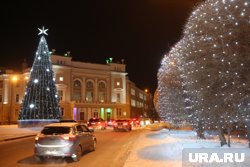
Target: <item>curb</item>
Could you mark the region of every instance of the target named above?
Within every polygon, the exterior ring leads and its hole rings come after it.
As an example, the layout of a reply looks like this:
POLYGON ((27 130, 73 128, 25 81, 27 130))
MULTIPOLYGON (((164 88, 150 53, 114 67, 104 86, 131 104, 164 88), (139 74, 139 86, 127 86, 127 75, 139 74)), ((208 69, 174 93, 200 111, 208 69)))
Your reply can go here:
POLYGON ((36 136, 36 134, 33 134, 33 135, 19 136, 20 137, 9 138, 0 140, 0 142, 2 142, 14 140, 25 138, 32 137, 36 136))

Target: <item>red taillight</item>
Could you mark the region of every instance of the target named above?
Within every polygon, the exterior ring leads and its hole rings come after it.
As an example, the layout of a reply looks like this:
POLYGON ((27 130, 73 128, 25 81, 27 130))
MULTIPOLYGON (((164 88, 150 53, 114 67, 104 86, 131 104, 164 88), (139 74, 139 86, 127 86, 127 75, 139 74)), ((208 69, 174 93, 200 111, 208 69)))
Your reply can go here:
POLYGON ((122 124, 124 125, 128 125, 128 123, 126 122, 124 123, 122 124))
POLYGON ((76 140, 76 136, 74 135, 66 135, 61 137, 65 140, 73 141, 76 140))

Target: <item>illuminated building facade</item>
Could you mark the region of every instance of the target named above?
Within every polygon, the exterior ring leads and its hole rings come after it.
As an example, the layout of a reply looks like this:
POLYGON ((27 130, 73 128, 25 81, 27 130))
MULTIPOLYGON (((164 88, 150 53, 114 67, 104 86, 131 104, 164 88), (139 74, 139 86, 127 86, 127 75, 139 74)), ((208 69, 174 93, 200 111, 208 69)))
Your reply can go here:
MULTIPOLYGON (((72 119, 84 122, 88 121, 92 117, 100 117, 105 120, 122 118, 143 117, 147 117, 152 107, 152 98, 150 94, 136 87, 134 83, 129 80, 127 76, 126 67, 125 63, 113 63, 111 59, 107 64, 97 64, 81 62, 72 60, 72 57, 66 56, 52 55, 51 58, 58 95, 62 117, 64 119, 72 119)), ((5 124, 16 123, 18 118, 25 90, 26 85, 29 79, 30 69, 26 69, 21 73, 16 73, 10 70, 2 70, 0 74, 0 120, 1 124, 5 124)))

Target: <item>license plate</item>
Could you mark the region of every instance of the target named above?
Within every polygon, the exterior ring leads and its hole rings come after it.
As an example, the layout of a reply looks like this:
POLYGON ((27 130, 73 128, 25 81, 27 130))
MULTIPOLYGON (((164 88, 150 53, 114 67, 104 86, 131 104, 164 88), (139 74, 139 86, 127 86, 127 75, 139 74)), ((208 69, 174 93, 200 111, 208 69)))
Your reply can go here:
POLYGON ((44 153, 52 155, 59 153, 58 152, 54 150, 52 151, 48 150, 44 153))

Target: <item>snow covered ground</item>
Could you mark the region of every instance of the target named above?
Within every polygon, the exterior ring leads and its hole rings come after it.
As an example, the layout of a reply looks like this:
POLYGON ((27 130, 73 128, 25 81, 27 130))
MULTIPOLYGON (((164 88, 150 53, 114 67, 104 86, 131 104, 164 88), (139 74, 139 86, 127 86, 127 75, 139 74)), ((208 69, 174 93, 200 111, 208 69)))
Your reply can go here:
MULTIPOLYGON (((125 164, 125 167, 136 167, 140 166, 147 167, 182 167, 182 150, 185 148, 216 148, 221 149, 219 140, 217 136, 207 136, 211 139, 202 140, 197 138, 195 132, 191 131, 172 130, 170 131, 166 129, 163 129, 159 131, 149 131, 146 133, 141 134, 137 141, 135 142, 130 154, 125 164)), ((247 148, 248 144, 246 140, 236 138, 232 140, 231 148, 247 148)))
MULTIPOLYGON (((225 146, 222 148, 220 146, 220 142, 218 138, 215 133, 206 133, 206 137, 209 138, 205 140, 197 139, 195 132, 191 131, 177 130, 171 130, 163 129, 158 131, 142 130, 138 138, 134 143, 129 149, 128 153, 130 153, 123 167, 136 167, 140 166, 147 167, 182 167, 182 153, 183 149, 188 148, 209 148, 224 149, 229 147, 225 146)), ((24 128, 20 129, 15 125, 0 126, 0 141, 10 138, 16 138, 24 136, 34 135, 41 130, 38 128, 24 128)), ((231 148, 242 148, 240 149, 248 148, 248 144, 247 140, 243 139, 235 138, 231 138, 231 148)), ((250 158, 248 156, 247 158, 250 160, 250 158)), ((250 166, 250 164, 246 166, 250 166)))

